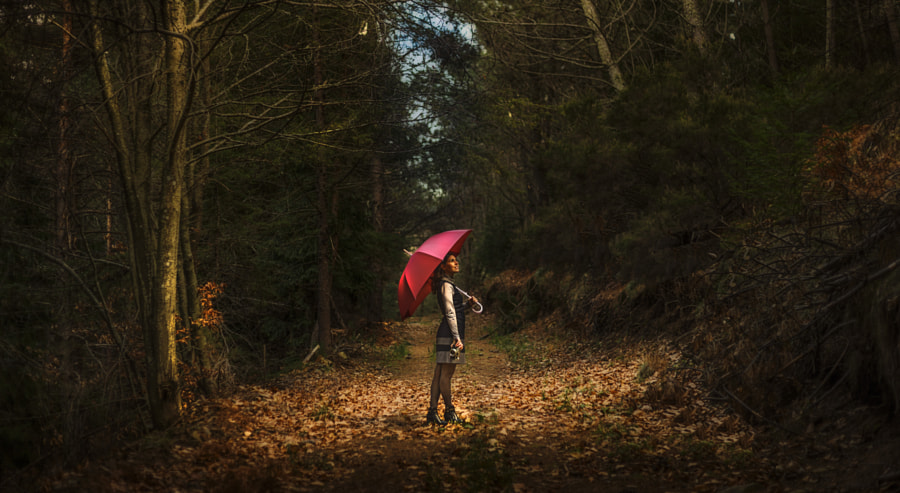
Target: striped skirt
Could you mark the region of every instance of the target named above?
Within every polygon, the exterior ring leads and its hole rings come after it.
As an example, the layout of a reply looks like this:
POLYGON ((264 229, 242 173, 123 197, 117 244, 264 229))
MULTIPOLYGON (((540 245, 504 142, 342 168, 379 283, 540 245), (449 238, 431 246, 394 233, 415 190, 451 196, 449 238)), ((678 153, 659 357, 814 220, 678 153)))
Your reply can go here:
MULTIPOLYGON (((450 354, 450 350, 453 339, 448 322, 443 317, 437 332, 435 348, 436 359, 436 363, 465 364, 466 362, 465 347, 459 354, 459 358, 451 359, 450 354)), ((465 317, 464 310, 457 310, 457 325, 461 340, 465 346, 465 317)))

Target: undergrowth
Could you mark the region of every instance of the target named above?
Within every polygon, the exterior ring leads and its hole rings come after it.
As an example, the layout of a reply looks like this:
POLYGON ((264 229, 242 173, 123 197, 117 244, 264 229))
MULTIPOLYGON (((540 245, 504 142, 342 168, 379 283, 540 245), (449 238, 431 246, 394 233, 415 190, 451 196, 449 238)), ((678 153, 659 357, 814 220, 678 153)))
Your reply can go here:
POLYGON ((378 357, 386 367, 395 367, 403 361, 411 356, 410 349, 409 350, 410 344, 408 341, 398 341, 382 348, 377 348, 378 357))
POLYGON ((526 334, 513 334, 493 335, 491 338, 492 343, 500 350, 506 354, 510 362, 519 367, 530 367, 535 365, 538 361, 535 357, 535 345, 526 334))
POLYGON ((483 427, 473 434, 459 439, 448 468, 429 467, 426 484, 427 490, 435 493, 461 491, 474 493, 489 492, 512 492, 515 473, 509 456, 504 449, 503 443, 495 437, 493 427, 483 427))

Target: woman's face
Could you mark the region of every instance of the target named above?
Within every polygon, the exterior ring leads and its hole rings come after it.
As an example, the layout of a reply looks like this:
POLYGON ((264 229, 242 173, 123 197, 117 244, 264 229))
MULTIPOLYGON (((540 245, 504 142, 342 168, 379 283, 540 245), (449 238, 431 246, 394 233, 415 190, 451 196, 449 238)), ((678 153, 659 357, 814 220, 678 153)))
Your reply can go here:
POLYGON ((454 255, 450 255, 444 263, 442 264, 442 268, 445 273, 452 275, 459 272, 460 268, 459 267, 459 263, 457 257, 454 255))

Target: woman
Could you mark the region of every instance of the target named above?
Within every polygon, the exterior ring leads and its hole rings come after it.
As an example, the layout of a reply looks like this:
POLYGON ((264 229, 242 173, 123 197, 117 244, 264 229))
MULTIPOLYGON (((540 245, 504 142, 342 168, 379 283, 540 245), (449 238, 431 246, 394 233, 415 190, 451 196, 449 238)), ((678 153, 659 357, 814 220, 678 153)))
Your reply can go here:
POLYGON ((450 253, 438 267, 432 277, 432 291, 436 294, 443 317, 437 332, 435 349, 436 357, 436 365, 431 385, 430 404, 426 418, 426 423, 441 425, 459 423, 463 422, 456 414, 451 395, 451 378, 455 371, 457 365, 465 364, 464 340, 465 336, 465 309, 468 301, 478 303, 475 297, 467 299, 456 288, 452 278, 460 269, 457 257, 450 253), (443 398, 444 406, 443 420, 439 417, 437 408, 439 398, 443 398))

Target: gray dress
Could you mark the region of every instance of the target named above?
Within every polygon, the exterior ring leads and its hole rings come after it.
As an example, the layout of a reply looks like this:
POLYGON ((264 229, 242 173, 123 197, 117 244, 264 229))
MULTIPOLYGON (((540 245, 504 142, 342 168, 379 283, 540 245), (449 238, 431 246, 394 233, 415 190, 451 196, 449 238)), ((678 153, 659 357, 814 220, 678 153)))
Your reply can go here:
POLYGON ((450 349, 453 342, 458 337, 465 345, 465 317, 466 299, 456 290, 455 285, 449 277, 443 277, 439 282, 439 287, 436 293, 439 306, 442 312, 443 316, 437 332, 435 350, 437 363, 466 364, 465 347, 456 359, 450 359, 450 349))

